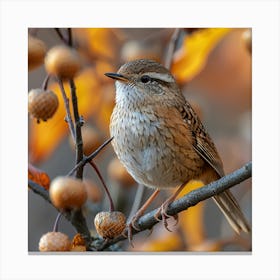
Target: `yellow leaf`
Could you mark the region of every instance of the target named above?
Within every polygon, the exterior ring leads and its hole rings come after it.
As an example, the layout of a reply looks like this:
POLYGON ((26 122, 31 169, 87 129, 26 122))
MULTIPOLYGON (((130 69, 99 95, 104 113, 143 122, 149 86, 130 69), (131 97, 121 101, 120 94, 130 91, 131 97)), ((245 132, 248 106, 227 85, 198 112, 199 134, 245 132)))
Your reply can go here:
POLYGON ((194 32, 190 35, 185 37, 183 44, 181 48, 174 56, 174 61, 172 65, 171 70, 178 82, 182 83, 187 82, 194 78, 204 67, 207 61, 207 59, 210 53, 219 42, 229 33, 231 29, 227 28, 210 28, 208 29, 204 29, 194 32))
MULTIPOLYGON (((187 240, 189 246, 197 245, 204 241, 205 237, 203 218, 204 204, 205 203, 201 202, 194 207, 190 207, 187 211, 180 213, 179 221, 181 226, 182 226, 182 230, 186 236, 186 240, 187 240)), ((193 180, 186 184, 186 185, 182 192, 180 193, 179 197, 181 197, 193 190, 203 186, 203 182, 193 180)))

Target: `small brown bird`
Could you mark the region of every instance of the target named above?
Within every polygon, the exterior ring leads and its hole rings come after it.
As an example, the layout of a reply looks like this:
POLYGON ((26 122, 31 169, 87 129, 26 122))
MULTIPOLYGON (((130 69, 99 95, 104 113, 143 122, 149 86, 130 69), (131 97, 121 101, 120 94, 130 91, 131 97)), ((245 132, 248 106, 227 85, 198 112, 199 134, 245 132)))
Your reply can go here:
MULTIPOLYGON (((187 182, 193 179, 201 180, 205 185, 224 176, 223 165, 215 146, 209 135, 206 131, 199 118, 181 92, 173 76, 164 66, 152 60, 142 59, 125 63, 117 73, 106 73, 105 75, 116 80, 116 104, 111 117, 110 132, 113 137, 112 145, 118 157, 132 177, 139 183, 152 188, 157 188, 152 197, 153 198, 158 194, 159 189, 180 187, 176 193, 162 205, 160 214, 167 228, 165 217, 168 216, 165 211, 187 182)), ((229 190, 213 197, 213 198, 235 231, 239 233, 241 231, 249 232, 250 228, 236 200, 229 190)), ((134 223, 143 213, 145 209, 141 208, 135 216, 130 225, 135 227, 134 223)))

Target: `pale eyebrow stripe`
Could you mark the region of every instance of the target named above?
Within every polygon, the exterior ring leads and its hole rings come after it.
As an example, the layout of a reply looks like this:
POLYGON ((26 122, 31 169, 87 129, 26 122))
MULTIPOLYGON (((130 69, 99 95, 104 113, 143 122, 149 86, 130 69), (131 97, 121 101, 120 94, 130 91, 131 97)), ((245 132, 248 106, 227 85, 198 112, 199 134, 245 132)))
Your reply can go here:
POLYGON ((173 77, 166 73, 160 73, 152 72, 148 72, 144 74, 147 75, 151 77, 152 78, 161 80, 167 82, 174 82, 174 81, 173 77))

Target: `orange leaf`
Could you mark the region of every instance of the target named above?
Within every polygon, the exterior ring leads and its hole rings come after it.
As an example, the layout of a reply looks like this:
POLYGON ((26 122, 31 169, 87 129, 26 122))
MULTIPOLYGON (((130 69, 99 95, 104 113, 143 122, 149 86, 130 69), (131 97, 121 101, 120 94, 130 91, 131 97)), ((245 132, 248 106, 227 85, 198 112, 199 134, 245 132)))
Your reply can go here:
MULTIPOLYGON (((55 149, 69 132, 68 124, 64 120, 66 114, 63 99, 58 84, 52 84, 49 88, 57 94, 59 101, 59 106, 57 111, 53 117, 46 122, 41 122, 37 124, 36 120, 30 121, 30 133, 29 144, 30 156, 33 161, 45 160, 55 149)), ((100 100, 100 94, 98 81, 95 78, 95 73, 93 69, 89 68, 83 71, 75 80, 76 90, 78 101, 79 113, 85 120, 96 111, 99 106, 100 100)), ((68 97, 70 96, 70 90, 68 84, 64 84, 65 90, 68 97)), ((70 108, 72 107, 70 101, 70 108)))
POLYGON ((174 62, 171 68, 172 72, 177 80, 179 82, 183 83, 189 81, 195 77, 204 67, 207 61, 207 59, 210 53, 224 37, 228 34, 231 29, 227 28, 211 28, 207 29, 203 29, 195 32, 185 38, 181 49, 177 51, 174 56, 174 62))
POLYGON ((43 187, 47 190, 49 189, 50 183, 50 179, 48 175, 48 174, 41 170, 35 167, 31 164, 29 162, 28 167, 28 179, 29 179, 37 183, 43 187))
POLYGON ((76 34, 75 32, 76 37, 82 41, 84 43, 85 43, 89 50, 94 56, 98 57, 102 56, 104 58, 114 59, 116 48, 116 43, 118 39, 116 35, 113 31, 112 29, 104 28, 84 28, 82 29, 76 29, 76 34))

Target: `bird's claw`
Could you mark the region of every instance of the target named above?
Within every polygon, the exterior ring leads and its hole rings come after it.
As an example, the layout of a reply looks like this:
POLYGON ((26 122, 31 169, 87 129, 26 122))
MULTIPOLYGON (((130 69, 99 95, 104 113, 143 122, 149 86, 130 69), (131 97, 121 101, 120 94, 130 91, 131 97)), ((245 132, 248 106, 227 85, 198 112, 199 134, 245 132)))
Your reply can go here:
POLYGON ((170 232, 172 232, 173 231, 168 228, 168 224, 167 219, 172 217, 174 218, 176 222, 174 226, 177 225, 178 221, 178 216, 177 214, 173 216, 166 213, 167 209, 169 205, 170 204, 165 203, 164 202, 155 214, 154 217, 157 221, 161 221, 162 219, 165 228, 170 232))

